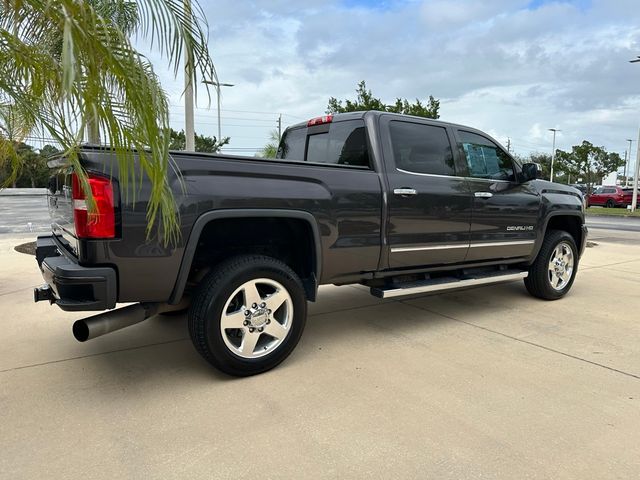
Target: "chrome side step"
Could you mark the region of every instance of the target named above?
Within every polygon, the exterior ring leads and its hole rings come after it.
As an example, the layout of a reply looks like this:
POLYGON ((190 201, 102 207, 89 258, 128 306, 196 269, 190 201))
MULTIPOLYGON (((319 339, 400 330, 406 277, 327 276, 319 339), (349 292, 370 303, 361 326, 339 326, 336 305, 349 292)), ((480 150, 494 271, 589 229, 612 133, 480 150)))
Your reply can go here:
POLYGON ((477 275, 462 279, 454 277, 445 277, 404 284, 398 284, 387 287, 372 287, 370 290, 371 294, 379 298, 387 298, 448 290, 453 289, 478 286, 489 284, 525 279, 528 275, 528 271, 512 270, 505 270, 487 275, 477 275))

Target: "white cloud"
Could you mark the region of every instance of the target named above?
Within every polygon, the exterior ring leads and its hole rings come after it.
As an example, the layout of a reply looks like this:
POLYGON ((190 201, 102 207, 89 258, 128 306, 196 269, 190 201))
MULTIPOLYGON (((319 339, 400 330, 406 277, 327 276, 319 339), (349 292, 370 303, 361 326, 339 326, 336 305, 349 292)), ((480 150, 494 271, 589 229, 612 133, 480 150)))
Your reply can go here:
MULTIPOLYGON (((509 136, 517 153, 550 149, 551 135, 546 129, 553 127, 563 129, 557 139, 559 148, 567 148, 586 139, 615 151, 624 151, 626 138, 635 138, 640 116, 640 65, 629 64, 627 60, 640 54, 640 14, 635 0, 550 1, 529 10, 529 0, 458 1, 428 0, 379 3, 376 8, 366 8, 365 2, 264 0, 260 1, 200 0, 211 25, 210 49, 221 80, 237 84, 223 91, 223 131, 232 137, 232 148, 255 148, 264 145, 277 119, 276 112, 285 113, 284 123, 291 123, 323 113, 329 97, 351 97, 358 81, 365 79, 375 94, 390 102, 397 97, 424 98, 431 94, 441 99, 441 118, 482 128, 504 143, 509 136)), ((199 132, 215 134, 215 100, 210 111, 199 111, 196 124, 199 132)), ((158 65, 158 69, 174 103, 179 104, 183 84, 158 65)), ((178 106, 171 117, 180 128, 181 110, 178 106)))

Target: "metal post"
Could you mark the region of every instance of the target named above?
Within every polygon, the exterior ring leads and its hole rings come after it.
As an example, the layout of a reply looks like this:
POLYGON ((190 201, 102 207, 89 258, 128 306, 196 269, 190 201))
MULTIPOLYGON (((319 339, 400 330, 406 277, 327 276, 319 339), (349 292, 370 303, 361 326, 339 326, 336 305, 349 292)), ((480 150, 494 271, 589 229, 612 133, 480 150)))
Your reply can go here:
POLYGON ((637 148, 637 152, 635 166, 635 170, 633 192, 631 211, 634 212, 637 206, 638 184, 638 179, 640 167, 640 162, 638 161, 640 158, 640 128, 639 130, 637 148))
POLYGON ((631 156, 632 150, 632 144, 633 140, 631 139, 626 139, 629 143, 628 154, 625 160, 625 170, 627 173, 625 180, 625 186, 629 186, 628 177, 631 172, 630 167, 631 156))
POLYGON ((220 90, 220 84, 216 85, 217 99, 217 109, 218 131, 218 144, 220 144, 221 138, 221 111, 220 90))
MULTIPOLYGON (((184 92, 185 102, 185 151, 195 151, 194 111, 193 78, 193 65, 192 58, 185 45, 185 88, 184 92)), ((190 22, 191 14, 191 0, 185 0, 184 3, 185 16, 190 22)))
POLYGON ((548 129, 548 130, 553 132, 552 154, 551 164, 550 175, 550 181, 553 182, 554 172, 554 164, 556 152, 555 145, 556 136, 556 132, 561 131, 558 129, 550 128, 552 129, 548 129))
POLYGON ((282 137, 282 116, 280 113, 278 120, 278 141, 280 141, 282 137))

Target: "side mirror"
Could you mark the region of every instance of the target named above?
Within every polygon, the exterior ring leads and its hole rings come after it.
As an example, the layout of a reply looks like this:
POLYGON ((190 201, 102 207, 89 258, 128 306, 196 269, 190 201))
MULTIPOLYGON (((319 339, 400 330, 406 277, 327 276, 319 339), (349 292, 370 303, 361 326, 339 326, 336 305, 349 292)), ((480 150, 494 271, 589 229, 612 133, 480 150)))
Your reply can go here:
POLYGON ((540 178, 542 172, 539 164, 535 163, 525 163, 522 167, 522 178, 523 182, 540 178))

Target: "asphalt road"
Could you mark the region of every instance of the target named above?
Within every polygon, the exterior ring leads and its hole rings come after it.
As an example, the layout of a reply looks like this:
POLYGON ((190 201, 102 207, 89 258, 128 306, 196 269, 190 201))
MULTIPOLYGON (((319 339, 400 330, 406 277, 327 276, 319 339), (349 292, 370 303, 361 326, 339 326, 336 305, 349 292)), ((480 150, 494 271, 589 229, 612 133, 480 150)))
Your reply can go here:
POLYGON ((45 195, 39 195, 27 194, 15 195, 9 194, 5 191, 0 191, 0 234, 12 234, 30 232, 40 233, 49 231, 50 225, 45 195))
POLYGON ((640 232, 640 218, 636 217, 592 216, 587 215, 586 224, 589 229, 601 229, 625 231, 636 232, 640 232))

